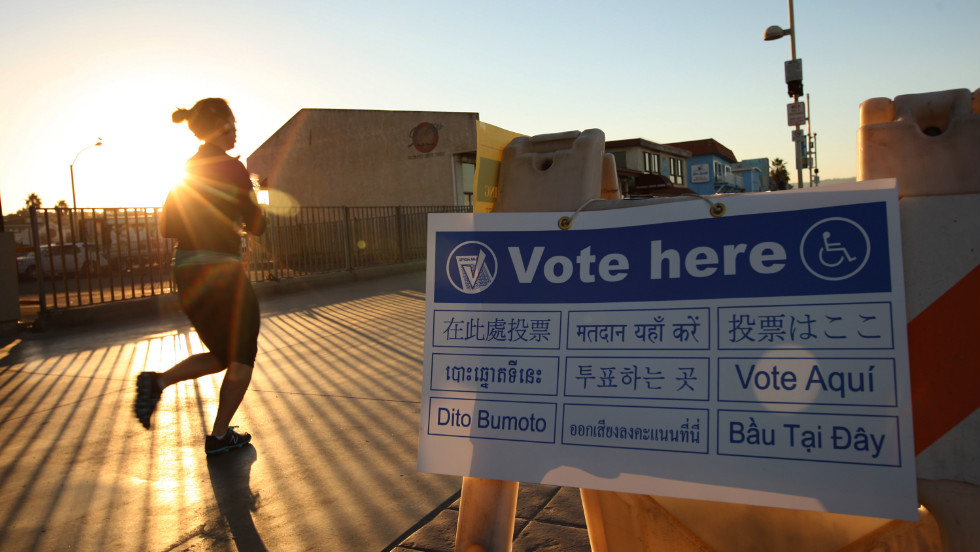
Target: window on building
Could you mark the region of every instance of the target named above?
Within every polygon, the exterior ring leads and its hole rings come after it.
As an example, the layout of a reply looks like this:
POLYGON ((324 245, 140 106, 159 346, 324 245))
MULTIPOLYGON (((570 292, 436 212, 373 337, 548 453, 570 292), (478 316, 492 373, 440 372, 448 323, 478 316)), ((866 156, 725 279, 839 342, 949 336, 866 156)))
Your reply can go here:
POLYGON ((626 153, 622 151, 614 151, 616 152, 611 152, 614 157, 617 168, 627 168, 626 157, 626 153))
POLYGON ((475 172, 476 152, 468 152, 453 155, 454 171, 454 179, 456 190, 456 204, 473 206, 473 197, 475 177, 475 172))
POLYGON ((678 186, 684 186, 685 179, 684 176, 684 162, 682 159, 670 158, 669 163, 669 176, 672 183, 678 186))
POLYGON ((660 160, 659 155, 649 152, 644 152, 644 171, 647 173, 660 174, 660 160))

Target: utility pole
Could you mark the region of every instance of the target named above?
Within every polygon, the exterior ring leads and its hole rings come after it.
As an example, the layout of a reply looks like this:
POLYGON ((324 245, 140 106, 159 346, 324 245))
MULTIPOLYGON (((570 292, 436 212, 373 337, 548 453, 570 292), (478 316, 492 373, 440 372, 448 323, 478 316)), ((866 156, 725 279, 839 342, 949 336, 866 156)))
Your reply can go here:
MULTIPOLYGON (((799 102, 799 97, 803 95, 802 70, 802 60, 797 58, 795 40, 795 20, 793 0, 788 0, 790 26, 787 30, 777 26, 771 26, 764 32, 764 40, 769 41, 778 39, 788 35, 790 39, 791 53, 791 60, 785 62, 785 79, 788 86, 788 93, 793 99, 792 112, 798 113, 796 106, 799 102)), ((790 124, 795 127, 793 134, 793 146, 795 150, 795 156, 797 163, 798 187, 803 188, 803 176, 802 171, 804 160, 802 155, 807 143, 800 128, 800 124, 790 124)))

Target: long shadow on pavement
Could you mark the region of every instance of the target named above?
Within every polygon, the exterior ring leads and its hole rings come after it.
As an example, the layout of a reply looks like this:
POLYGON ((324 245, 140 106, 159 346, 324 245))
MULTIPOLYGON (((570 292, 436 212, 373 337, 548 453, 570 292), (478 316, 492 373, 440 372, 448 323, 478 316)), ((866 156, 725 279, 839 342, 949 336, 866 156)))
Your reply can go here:
POLYGON ((252 514, 259 509, 260 494, 251 492, 250 483, 250 468, 257 458, 256 450, 250 443, 239 450, 208 458, 207 464, 212 487, 219 510, 233 537, 239 551, 248 552, 261 552, 267 549, 255 525, 252 514))

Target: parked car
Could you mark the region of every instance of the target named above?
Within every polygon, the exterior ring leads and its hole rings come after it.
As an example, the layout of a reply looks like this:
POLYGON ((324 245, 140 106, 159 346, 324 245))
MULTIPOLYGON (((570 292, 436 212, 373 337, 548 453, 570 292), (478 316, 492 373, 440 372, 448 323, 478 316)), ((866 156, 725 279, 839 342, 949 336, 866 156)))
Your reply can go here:
MULTIPOLYGON (((98 251, 95 243, 79 243, 74 243, 43 245, 39 247, 41 259, 40 266, 45 276, 68 274, 86 275, 90 273, 97 274, 108 269, 109 263, 105 256, 98 251)), ((17 258, 18 276, 23 279, 32 280, 37 278, 39 265, 33 251, 17 258)))

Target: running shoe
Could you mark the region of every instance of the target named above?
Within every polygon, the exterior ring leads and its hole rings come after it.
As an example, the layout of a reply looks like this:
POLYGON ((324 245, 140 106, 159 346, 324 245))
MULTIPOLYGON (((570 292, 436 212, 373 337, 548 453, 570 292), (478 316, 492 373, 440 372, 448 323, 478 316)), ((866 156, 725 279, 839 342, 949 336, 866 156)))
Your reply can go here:
POLYGON ((150 419, 156 408, 162 393, 162 389, 157 382, 158 373, 154 372, 143 372, 138 375, 136 383, 136 397, 134 403, 134 410, 137 417, 144 428, 150 429, 150 419))
POLYGON ((251 438, 250 434, 244 432, 238 433, 234 431, 235 426, 230 426, 224 437, 218 439, 209 434, 206 438, 205 443, 205 452, 209 455, 218 454, 242 447, 250 442, 251 438))

